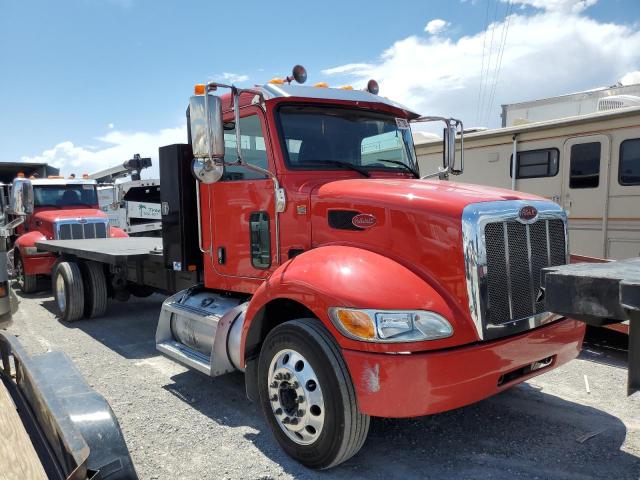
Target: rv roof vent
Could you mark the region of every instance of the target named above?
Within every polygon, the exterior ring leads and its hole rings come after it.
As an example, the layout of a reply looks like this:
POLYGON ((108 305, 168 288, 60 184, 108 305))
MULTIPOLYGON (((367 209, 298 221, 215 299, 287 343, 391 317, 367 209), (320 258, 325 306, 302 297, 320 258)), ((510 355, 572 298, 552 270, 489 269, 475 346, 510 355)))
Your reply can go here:
POLYGON ((635 107, 640 106, 640 97, 632 95, 618 95, 614 96, 611 96, 599 99, 598 102, 598 111, 603 111, 616 109, 620 108, 635 107))

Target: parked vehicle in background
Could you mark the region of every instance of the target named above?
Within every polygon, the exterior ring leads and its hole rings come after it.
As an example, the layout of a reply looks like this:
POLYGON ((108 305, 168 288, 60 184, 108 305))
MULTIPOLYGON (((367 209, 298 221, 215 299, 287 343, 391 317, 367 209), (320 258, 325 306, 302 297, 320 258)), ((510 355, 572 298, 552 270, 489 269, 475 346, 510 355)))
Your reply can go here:
POLYGON ((28 180, 24 178, 15 178, 12 188, 25 192, 29 199, 31 211, 27 212, 24 223, 16 228, 14 238, 14 271, 19 285, 23 292, 28 293, 37 290, 37 276, 42 275, 50 275, 57 258, 49 252, 40 251, 35 245, 36 241, 48 239, 66 239, 83 238, 90 239, 127 236, 121 229, 110 226, 107 215, 99 209, 95 179, 67 179, 58 176, 53 178, 28 180))
POLYGON ((54 282, 62 318, 76 320, 98 294, 78 288, 82 266, 98 264, 105 284, 140 285, 171 290, 191 280, 191 285, 164 300, 156 334, 156 346, 162 353, 211 377, 237 370, 244 371, 247 396, 259 402, 275 438, 288 454, 310 468, 329 468, 350 458, 363 446, 371 417, 414 417, 445 411, 473 403, 573 359, 580 349, 585 328, 578 322, 544 312, 544 291, 540 289, 540 268, 567 263, 566 215, 558 205, 541 197, 495 188, 420 179, 409 122, 439 121, 445 125, 444 169, 430 176, 462 175, 464 159, 455 160, 455 137, 463 123, 452 118, 424 117, 379 95, 376 81, 370 81, 366 91, 296 85, 306 80, 306 70, 296 65, 291 76, 249 89, 215 83, 197 85, 188 110, 189 143, 159 148, 162 210, 162 249, 150 238, 38 241, 37 247, 61 255, 54 282), (216 92, 227 87, 232 92, 218 97, 216 92))
POLYGON ((140 171, 151 166, 151 158, 142 158, 137 153, 133 158, 121 164, 102 171, 89 174, 89 177, 98 181, 98 197, 100 208, 107 214, 111 225, 120 228, 130 236, 159 236, 161 228, 160 179, 140 179, 140 171), (130 175, 131 180, 127 181, 122 180, 130 175))
MULTIPOLYGON (((542 196, 556 202, 567 211, 571 253, 582 256, 611 259, 621 259, 640 256, 640 138, 640 108, 627 108, 468 134, 464 139, 466 166, 464 174, 453 179, 457 181, 468 181, 492 187, 509 188, 542 196)), ((440 164, 443 148, 442 140, 416 143, 416 150, 421 169, 433 169, 440 164)))

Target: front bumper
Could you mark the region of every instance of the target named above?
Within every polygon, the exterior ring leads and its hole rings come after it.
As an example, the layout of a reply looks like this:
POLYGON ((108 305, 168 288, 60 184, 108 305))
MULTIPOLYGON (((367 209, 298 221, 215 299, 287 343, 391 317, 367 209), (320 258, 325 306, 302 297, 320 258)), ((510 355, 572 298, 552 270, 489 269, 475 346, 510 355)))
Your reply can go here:
POLYGON ((585 329, 584 324, 573 319, 565 319, 513 337, 462 347, 430 352, 390 354, 343 350, 343 355, 355 386, 359 410, 363 413, 375 416, 396 418, 421 416, 445 411, 471 404, 493 395, 527 379, 561 365, 575 358, 580 352, 585 329), (549 357, 553 359, 550 365, 532 372, 517 374, 520 369, 549 357))

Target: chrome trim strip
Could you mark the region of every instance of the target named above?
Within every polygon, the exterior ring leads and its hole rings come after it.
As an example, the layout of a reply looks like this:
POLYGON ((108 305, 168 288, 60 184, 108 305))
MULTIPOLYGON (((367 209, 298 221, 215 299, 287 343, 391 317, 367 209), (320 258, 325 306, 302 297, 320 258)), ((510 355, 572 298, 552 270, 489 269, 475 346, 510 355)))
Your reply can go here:
POLYGON ((485 325, 483 321, 486 317, 487 307, 485 298, 487 293, 487 268, 486 249, 484 231, 486 224, 493 222, 520 221, 518 215, 521 208, 525 206, 534 206, 538 211, 538 219, 560 219, 564 222, 565 240, 565 253, 568 260, 567 216, 565 211, 556 203, 545 200, 503 200, 497 201, 468 204, 462 212, 462 230, 464 259, 466 268, 466 280, 470 315, 480 339, 491 339, 523 331, 549 322, 561 317, 547 312, 499 325, 485 325))
POLYGON ((510 318, 513 318, 513 303, 512 294, 511 271, 511 265, 509 251, 509 242, 507 226, 507 222, 502 222, 503 230, 503 238, 505 253, 505 262, 507 278, 508 297, 510 318))
MULTIPOLYGON (((532 307, 532 311, 535 312, 536 307, 535 302, 535 298, 536 292, 534 292, 533 269, 533 263, 531 247, 530 228, 530 224, 525 224, 526 231, 527 247, 527 251, 529 271, 529 281, 531 296, 532 307)), ((545 224, 547 221, 545 219, 545 224)), ((549 266, 549 264, 546 265, 549 266)))

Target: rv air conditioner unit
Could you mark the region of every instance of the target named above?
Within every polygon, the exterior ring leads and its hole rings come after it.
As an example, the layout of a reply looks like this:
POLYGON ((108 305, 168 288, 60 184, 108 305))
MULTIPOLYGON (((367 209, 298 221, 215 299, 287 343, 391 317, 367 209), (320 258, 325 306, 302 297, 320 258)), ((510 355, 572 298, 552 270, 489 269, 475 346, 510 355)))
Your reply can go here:
POLYGON ((640 106, 640 97, 632 95, 616 95, 599 99, 597 109, 599 111, 604 111, 622 108, 635 107, 640 106))

